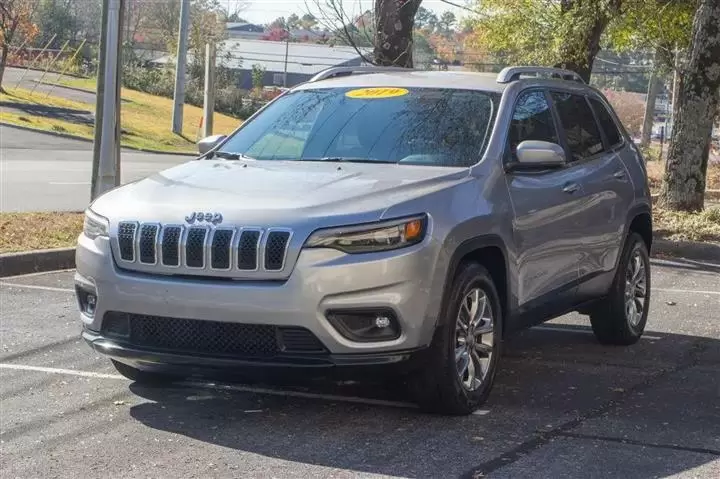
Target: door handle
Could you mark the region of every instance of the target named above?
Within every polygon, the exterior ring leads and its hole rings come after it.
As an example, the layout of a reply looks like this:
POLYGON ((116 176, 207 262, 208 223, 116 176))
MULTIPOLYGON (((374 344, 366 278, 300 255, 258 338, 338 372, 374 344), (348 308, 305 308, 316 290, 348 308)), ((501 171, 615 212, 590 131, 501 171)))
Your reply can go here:
POLYGON ((613 174, 613 176, 614 178, 619 179, 625 178, 625 172, 621 170, 617 171, 613 174))
POLYGON ((575 183, 570 183, 565 185, 562 189, 565 192, 569 194, 573 194, 574 193, 579 189, 579 185, 575 183))

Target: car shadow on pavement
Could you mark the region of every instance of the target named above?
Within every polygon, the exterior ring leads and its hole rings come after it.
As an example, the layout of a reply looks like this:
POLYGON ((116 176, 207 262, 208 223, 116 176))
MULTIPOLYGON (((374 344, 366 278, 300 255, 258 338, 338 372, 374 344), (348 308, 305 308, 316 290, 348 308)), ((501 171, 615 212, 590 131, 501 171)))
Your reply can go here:
MULTIPOLYGON (((607 477, 653 477, 675 474, 711 463, 720 457, 720 438, 711 431, 720 431, 720 376, 720 341, 708 338, 648 332, 645 338, 632 347, 607 347, 599 345, 585 327, 548 325, 526 331, 508 342, 493 392, 485 407, 468 417, 447 417, 424 414, 413 408, 384 407, 339 401, 255 394, 208 386, 181 385, 161 389, 131 384, 132 392, 148 400, 131 408, 132 417, 153 429, 166 431, 252 455, 238 460, 246 465, 255 455, 351 471, 410 477, 471 477, 491 474, 495 477, 547 477, 553 469, 570 477, 607 477)), ((399 400, 397 388, 373 384, 351 384, 350 395, 399 400)), ((304 386, 298 377, 288 389, 347 395, 348 386, 308 379, 304 386)))

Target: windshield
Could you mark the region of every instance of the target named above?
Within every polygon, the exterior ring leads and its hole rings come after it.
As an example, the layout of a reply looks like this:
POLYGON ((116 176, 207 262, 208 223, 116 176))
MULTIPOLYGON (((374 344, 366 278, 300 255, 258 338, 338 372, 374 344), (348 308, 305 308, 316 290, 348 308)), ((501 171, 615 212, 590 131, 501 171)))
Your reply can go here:
POLYGON ((486 92, 465 90, 413 88, 333 88, 295 91, 279 98, 254 119, 246 124, 220 148, 220 152, 239 154, 258 160, 323 160, 377 162, 465 167, 478 162, 485 148, 499 95, 486 92))

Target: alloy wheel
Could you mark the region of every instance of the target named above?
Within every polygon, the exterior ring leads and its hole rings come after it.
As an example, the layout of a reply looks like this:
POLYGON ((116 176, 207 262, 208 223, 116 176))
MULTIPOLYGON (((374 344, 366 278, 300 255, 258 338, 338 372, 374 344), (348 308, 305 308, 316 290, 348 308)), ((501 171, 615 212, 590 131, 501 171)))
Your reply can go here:
POLYGON ((486 293, 480 288, 474 288, 463 297, 456 321, 455 340, 455 357, 457 372, 464 388, 470 391, 477 390, 483 383, 489 371, 493 353, 494 339, 493 333, 494 319, 491 303, 486 293))

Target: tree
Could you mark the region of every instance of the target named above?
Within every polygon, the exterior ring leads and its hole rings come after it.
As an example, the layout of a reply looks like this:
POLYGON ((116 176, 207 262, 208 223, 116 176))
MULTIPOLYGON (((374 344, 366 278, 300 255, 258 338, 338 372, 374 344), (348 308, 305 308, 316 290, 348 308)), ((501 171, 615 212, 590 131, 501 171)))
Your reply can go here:
POLYGON ((308 30, 313 30, 317 26, 318 22, 317 18, 313 14, 307 13, 302 16, 300 20, 300 24, 301 28, 308 30))
POLYGON ((291 30, 294 30, 300 28, 301 24, 301 22, 300 18, 297 14, 293 13, 287 18, 286 23, 286 27, 291 30))
POLYGON ((378 65, 413 68, 413 37, 415 17, 422 0, 374 0, 374 10, 355 16, 347 12, 341 0, 312 0, 320 14, 320 21, 327 30, 335 32, 340 41, 354 47, 366 62, 378 65), (373 53, 371 58, 361 46, 367 45, 372 47, 373 53))
POLYGON ((409 68, 413 68, 413 40, 414 18, 422 0, 375 0, 375 34, 373 55, 376 65, 396 66, 409 68))
POLYGON ((2 85, 6 64, 8 59, 10 46, 13 41, 20 39, 29 43, 38 33, 37 26, 33 23, 31 19, 36 6, 36 2, 29 0, 3 0, 0 4, 0 92, 5 92, 2 85))
POLYGON ((445 11, 441 16, 438 25, 439 33, 448 36, 451 34, 454 27, 457 21, 454 13, 450 11, 445 11))
POLYGON ((269 24, 268 25, 268 29, 287 29, 288 27, 288 23, 285 17, 278 17, 269 24))
POLYGON ((713 125, 717 117, 720 104, 720 0, 699 0, 699 4, 694 16, 692 28, 691 43, 680 80, 679 93, 674 109, 674 121, 659 203, 670 209, 682 211, 698 211, 703 209, 707 170, 713 125))
POLYGON ((421 6, 420 6, 416 14, 415 19, 415 24, 416 28, 426 31, 429 33, 433 33, 436 29, 439 22, 437 15, 433 12, 421 6))
POLYGON ((53 39, 48 48, 59 48, 67 41, 75 41, 79 28, 78 21, 71 8, 72 0, 41 0, 35 12, 34 18, 39 30, 39 43, 44 45, 53 39))

